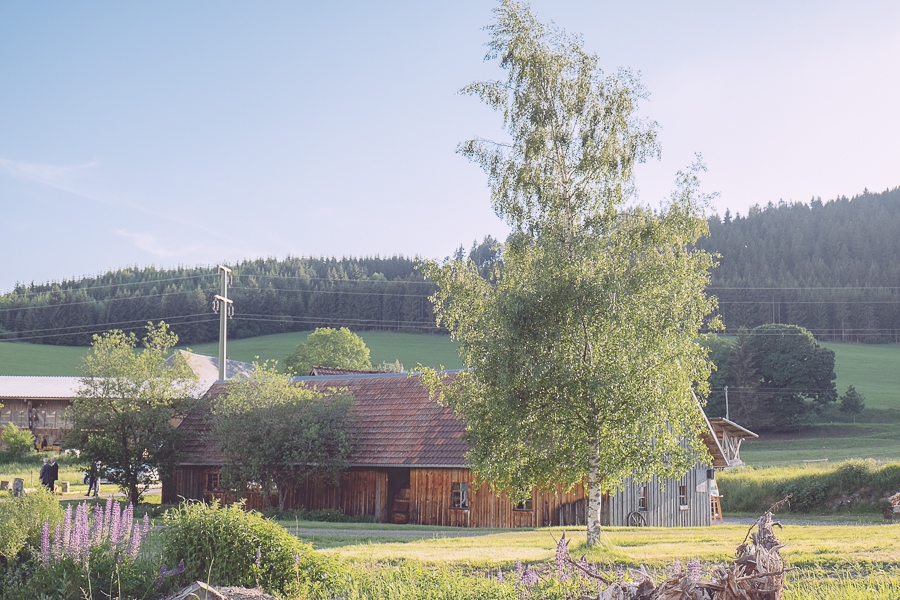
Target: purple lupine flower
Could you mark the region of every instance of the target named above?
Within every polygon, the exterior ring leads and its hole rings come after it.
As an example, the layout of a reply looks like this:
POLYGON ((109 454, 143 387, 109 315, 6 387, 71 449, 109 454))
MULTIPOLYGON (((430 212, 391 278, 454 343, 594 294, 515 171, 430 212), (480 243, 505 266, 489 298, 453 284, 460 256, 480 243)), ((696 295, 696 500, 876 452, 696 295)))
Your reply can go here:
POLYGON ((150 528, 150 520, 149 513, 145 513, 143 517, 143 524, 142 533, 145 537, 149 534, 150 528))
POLYGON ((616 573, 617 583, 620 585, 624 584, 624 578, 625 572, 623 568, 619 567, 617 567, 615 573, 616 573))
POLYGON ((85 501, 78 507, 76 521, 77 540, 78 546, 78 552, 85 565, 89 559, 90 554, 91 536, 89 516, 90 508, 85 501))
POLYGON ((525 586, 529 587, 534 585, 538 582, 539 578, 538 574, 533 570, 527 567, 526 567, 522 574, 522 581, 525 586))
POLYGON ((119 542, 121 519, 119 508, 113 507, 112 514, 112 518, 110 526, 109 540, 111 547, 111 552, 114 553, 119 542))
POLYGON ((108 498, 106 504, 105 510, 104 525, 104 534, 102 538, 104 540, 109 539, 111 533, 113 512, 118 504, 115 504, 113 498, 108 498))
POLYGON ((41 545, 42 562, 45 567, 49 566, 50 560, 50 544, 49 521, 46 521, 43 526, 42 530, 41 545))
POLYGON ((160 569, 157 583, 157 587, 161 587, 164 580, 169 577, 174 576, 181 574, 185 570, 185 566, 184 559, 181 559, 179 565, 175 568, 171 570, 166 569, 165 565, 161 565, 160 569))
POLYGON ((499 583, 503 583, 504 581, 504 576, 501 568, 498 567, 497 577, 496 578, 499 583))
POLYGON ((103 533, 104 513, 102 505, 99 502, 94 504, 92 526, 91 544, 97 546, 103 541, 103 533))
POLYGON ((73 515, 71 506, 67 506, 64 519, 63 528, 62 551, 64 555, 68 554, 72 529, 72 519, 73 515))
POLYGON ((55 529, 54 541, 53 558, 58 561, 62 558, 62 534, 61 523, 57 523, 55 529))
POLYGON ((566 560, 568 553, 567 547, 569 542, 565 537, 565 533, 564 532, 557 543, 555 560, 559 581, 565 583, 570 581, 569 569, 566 560))
POLYGON ((82 558, 83 540, 85 533, 82 523, 82 515, 85 511, 85 505, 82 503, 76 507, 74 514, 73 525, 73 529, 69 545, 69 556, 76 562, 80 562, 82 558))
POLYGON ((671 570, 672 576, 676 577, 681 575, 682 569, 682 565, 680 559, 676 558, 672 566, 671 570))
POLYGON ((123 514, 123 522, 121 525, 121 529, 124 541, 126 539, 130 536, 132 529, 134 513, 134 506, 129 502, 123 514))
POLYGON ((258 546, 255 556, 255 565, 259 570, 261 567, 261 546, 258 546))
POLYGON ((129 550, 129 554, 132 560, 136 559, 140 549, 141 541, 141 528, 139 524, 134 524, 134 531, 132 536, 129 550))
POLYGON ((687 565, 689 572, 689 576, 692 581, 699 581, 701 577, 701 564, 699 558, 695 558, 688 562, 687 565))

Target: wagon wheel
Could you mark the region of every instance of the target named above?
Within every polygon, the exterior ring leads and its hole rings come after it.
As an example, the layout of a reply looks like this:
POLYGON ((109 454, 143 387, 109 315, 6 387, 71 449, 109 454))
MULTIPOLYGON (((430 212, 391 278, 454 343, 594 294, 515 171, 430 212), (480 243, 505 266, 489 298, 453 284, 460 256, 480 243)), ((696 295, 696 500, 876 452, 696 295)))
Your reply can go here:
POLYGON ((643 514, 636 511, 631 511, 627 516, 627 525, 630 527, 641 527, 646 526, 646 520, 643 514))

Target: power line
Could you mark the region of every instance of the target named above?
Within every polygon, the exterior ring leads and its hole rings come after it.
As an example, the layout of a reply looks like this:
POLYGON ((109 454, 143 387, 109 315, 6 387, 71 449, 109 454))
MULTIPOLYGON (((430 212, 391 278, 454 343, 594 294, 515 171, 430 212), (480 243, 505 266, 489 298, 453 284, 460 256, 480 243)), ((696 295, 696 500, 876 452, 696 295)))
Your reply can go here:
MULTIPOLYGON (((85 331, 76 331, 72 332, 51 334, 52 333, 31 336, 0 339, 0 342, 14 343, 23 341, 39 339, 56 338, 77 335, 82 335, 104 333, 109 329, 101 328, 94 328, 86 326, 79 327, 85 327, 85 331)), ((219 319, 211 314, 209 317, 202 319, 187 321, 172 322, 166 321, 169 325, 187 325, 214 322, 219 319)), ((143 323, 149 320, 139 320, 137 321, 132 321, 129 323, 143 323)))

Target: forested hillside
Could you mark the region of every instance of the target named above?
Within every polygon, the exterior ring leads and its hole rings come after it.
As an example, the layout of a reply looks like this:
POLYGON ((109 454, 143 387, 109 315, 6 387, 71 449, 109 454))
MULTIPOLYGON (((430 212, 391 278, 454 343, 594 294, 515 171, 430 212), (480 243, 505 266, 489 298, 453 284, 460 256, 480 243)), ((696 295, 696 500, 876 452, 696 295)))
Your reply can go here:
POLYGON ((900 342, 900 187, 878 194, 866 192, 851 199, 843 197, 827 202, 817 199, 809 203, 783 203, 751 208, 748 215, 732 218, 729 213, 709 219, 710 236, 701 242, 702 247, 721 255, 719 266, 714 270, 709 291, 717 296, 727 329, 733 331, 742 325, 749 328, 766 323, 798 324, 808 329, 820 340, 870 342, 900 342))
MULTIPOLYGON (((770 323, 796 324, 807 328, 820 340, 876 343, 900 341, 900 187, 881 193, 864 193, 853 198, 751 207, 749 214, 709 218, 711 236, 701 241, 701 247, 721 255, 708 292, 717 296, 728 331, 770 323)), ((230 294, 236 305, 229 333, 237 338, 310 329, 320 326, 345 326, 354 330, 437 332, 428 296, 434 289, 415 268, 416 261, 408 258, 292 258, 249 260, 233 265, 235 279, 230 294)), ((89 345, 91 334, 113 328, 141 331, 148 320, 167 320, 187 345, 217 340, 217 317, 211 311, 212 296, 219 290, 216 268, 123 268, 95 277, 37 285, 21 285, 0 297, 0 339, 67 345, 89 345)), ((486 276, 497 255, 489 237, 469 253, 486 276)))
MULTIPOLYGON (((355 330, 383 330, 417 332, 437 332, 429 300, 434 286, 424 281, 413 259, 395 256, 390 258, 310 258, 262 259, 232 264, 234 279, 228 295, 234 300, 235 313, 229 328, 229 337, 242 338, 268 334, 312 329, 319 326, 346 326, 355 330)), ((180 337, 180 343, 191 344, 217 340, 219 319, 212 311, 212 298, 219 290, 219 277, 215 268, 156 269, 152 268, 125 268, 94 277, 42 285, 21 285, 0 297, 0 339, 64 345, 89 345, 93 333, 114 328, 142 332, 147 320, 165 320, 180 337)))

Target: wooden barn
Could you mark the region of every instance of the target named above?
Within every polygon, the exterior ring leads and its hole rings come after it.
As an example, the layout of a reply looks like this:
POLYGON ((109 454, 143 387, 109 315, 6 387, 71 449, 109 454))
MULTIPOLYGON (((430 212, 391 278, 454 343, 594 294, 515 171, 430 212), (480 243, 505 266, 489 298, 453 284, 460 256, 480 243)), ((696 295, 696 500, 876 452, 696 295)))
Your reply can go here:
MULTIPOLYGON (((450 526, 504 528, 568 525, 583 525, 586 520, 586 498, 581 485, 569 492, 560 488, 552 491, 534 489, 528 501, 514 505, 504 493, 496 493, 486 485, 475 488, 473 475, 466 463, 465 426, 448 407, 438 405, 414 376, 395 373, 328 375, 294 378, 319 388, 344 388, 353 396, 356 415, 355 446, 348 469, 337 486, 300 486, 290 491, 285 505, 292 508, 337 509, 348 515, 372 515, 379 522, 450 526)), ((604 500, 603 515, 604 525, 643 524, 661 526, 701 526, 710 524, 710 478, 714 478, 714 470, 700 465, 679 480, 630 486, 604 500)), ((163 502, 177 502, 179 498, 211 500, 216 497, 228 499, 219 488, 220 459, 206 439, 208 423, 202 410, 185 418, 180 426, 194 433, 186 449, 186 458, 170 479, 163 482, 163 502)), ((703 435, 717 468, 729 467, 738 457, 726 455, 712 426, 703 435)), ((221 382, 212 387, 206 397, 210 402, 229 385, 221 382)), ((252 508, 265 508, 258 494, 247 499, 252 508)))
POLYGON ((40 449, 58 449, 64 433, 71 425, 65 414, 80 386, 80 379, 75 377, 35 376, 1 376, 0 381, 0 404, 4 405, 0 411, 0 428, 11 423, 21 429, 29 430, 35 437, 35 446, 40 449))
MULTIPOLYGON (((66 413, 81 386, 81 378, 68 376, 0 376, 0 428, 12 423, 21 429, 28 429, 35 437, 36 449, 59 449, 64 440, 64 434, 72 426, 66 413)), ((199 379, 201 390, 205 391, 216 381, 218 373, 218 358, 178 350, 199 379)), ((229 359, 226 363, 227 375, 232 376, 251 373, 254 365, 229 359)))

